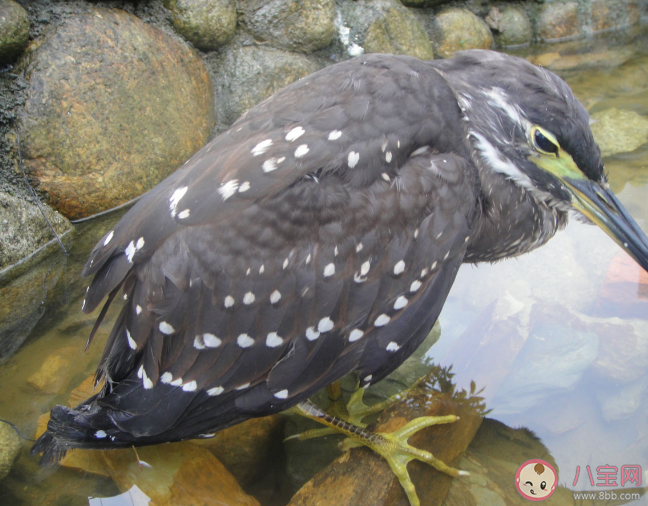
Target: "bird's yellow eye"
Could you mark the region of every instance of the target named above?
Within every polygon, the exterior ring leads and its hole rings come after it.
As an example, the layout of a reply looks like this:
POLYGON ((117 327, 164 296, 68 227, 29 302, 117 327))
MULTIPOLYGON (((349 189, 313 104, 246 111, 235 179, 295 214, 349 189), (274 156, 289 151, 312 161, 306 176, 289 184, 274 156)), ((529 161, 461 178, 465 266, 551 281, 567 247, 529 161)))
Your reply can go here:
POLYGON ((559 150, 559 146, 557 141, 553 135, 537 126, 533 126, 531 133, 531 137, 534 147, 539 151, 546 154, 551 154, 557 157, 559 150))

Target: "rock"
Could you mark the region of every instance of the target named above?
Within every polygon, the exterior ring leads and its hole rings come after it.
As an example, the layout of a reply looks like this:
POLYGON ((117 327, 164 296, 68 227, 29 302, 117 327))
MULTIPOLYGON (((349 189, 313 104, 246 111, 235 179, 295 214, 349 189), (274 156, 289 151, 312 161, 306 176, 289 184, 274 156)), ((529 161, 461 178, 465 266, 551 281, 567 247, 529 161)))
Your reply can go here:
POLYGON ((221 60, 218 65, 220 71, 215 80, 216 91, 219 98, 217 105, 218 128, 223 129, 227 127, 253 106, 272 95, 285 86, 298 79, 306 76, 319 69, 318 65, 302 55, 291 53, 269 48, 248 46, 242 47, 237 44, 232 44, 227 47, 221 56, 221 60))
POLYGON ((49 29, 37 43, 30 47, 21 61, 28 83, 24 109, 18 111, 25 165, 52 207, 71 219, 81 218, 123 203, 147 191, 172 172, 206 142, 213 124, 211 86, 206 68, 198 56, 160 31, 144 23, 134 16, 117 9, 93 9, 89 13, 68 15, 55 29, 49 29))
POLYGON ((36 390, 41 393, 58 394, 63 393, 65 389, 69 384, 70 378, 67 373, 70 367, 82 357, 82 350, 72 346, 58 349, 55 354, 49 355, 44 359, 39 370, 27 378, 27 383, 36 390))
POLYGON ((448 3, 448 0, 401 0, 402 4, 408 7, 415 7, 420 8, 429 7, 446 3, 448 3))
MULTIPOLYGON (((51 231, 38 206, 33 203, 13 196, 6 192, 0 191, 0 270, 5 269, 33 253, 40 248, 53 240, 54 236, 51 231)), ((68 220, 45 204, 40 204, 47 218, 57 234, 62 235, 73 227, 68 220)))
POLYGON ((537 27, 540 38, 547 41, 551 41, 559 39, 563 39, 579 35, 578 12, 578 6, 577 2, 569 1, 567 2, 558 2, 546 3, 541 6, 537 22, 537 27))
POLYGON ((581 328, 578 321, 572 323, 560 315, 565 309, 559 306, 544 308, 538 304, 534 308, 531 318, 533 323, 528 338, 499 389, 489 405, 499 416, 523 412, 562 393, 569 391, 582 377, 584 372, 595 360, 599 351, 599 338, 594 332, 581 328))
MULTIPOLYGON (((481 423, 483 410, 478 397, 471 397, 465 392, 455 393, 450 380, 452 376, 436 370, 437 375, 431 375, 420 384, 420 388, 410 390, 401 401, 395 403, 386 409, 369 429, 381 432, 392 432, 403 426, 408 421, 420 416, 441 416, 449 414, 459 415, 460 419, 453 423, 434 426, 416 433, 409 440, 410 445, 428 451, 450 466, 456 466, 481 423), (438 382, 443 392, 431 387, 438 382)), ((381 506, 407 504, 404 491, 384 459, 367 448, 358 448, 345 453, 301 488, 291 499, 289 506, 309 506, 315 504, 319 506, 381 506)), ((422 504, 441 504, 453 479, 423 463, 414 463, 409 466, 410 475, 422 504)))
POLYGON ((467 9, 451 7, 443 10, 436 17, 432 25, 432 38, 436 55, 443 58, 449 58, 455 51, 469 49, 489 49, 493 43, 493 38, 490 29, 483 20, 467 9))
POLYGON ((496 7, 492 7, 486 19, 487 23, 493 31, 495 41, 499 47, 503 47, 523 45, 529 44, 532 39, 532 27, 528 16, 522 7, 515 5, 508 5, 501 11, 496 7))
POLYGON ((29 41, 29 35, 30 23, 28 15, 24 8, 19 4, 12 0, 0 0, 0 64, 10 63, 20 55, 27 45, 29 41))
POLYGON ((644 144, 648 142, 648 117, 640 115, 633 111, 626 110, 615 108, 608 109, 591 114, 591 129, 596 141, 601 149, 601 153, 604 157, 619 153, 632 151, 644 144))
MULTIPOLYGON (((349 2, 341 5, 341 19, 337 22, 342 26, 348 26, 352 38, 365 53, 379 53, 402 54, 412 56, 425 60, 434 59, 434 53, 428 36, 424 28, 413 13, 395 0, 378 0, 370 2, 349 2)), ((359 53, 357 47, 353 47, 355 53, 349 47, 349 56, 355 56, 359 53)))
MULTIPOLYGON (((444 506, 476 506, 480 505, 499 506, 509 505, 514 506, 526 506, 530 502, 518 493, 513 485, 513 480, 520 465, 531 459, 541 459, 549 462, 560 475, 558 466, 546 447, 527 429, 512 429, 498 421, 485 418, 460 463, 458 467, 470 472, 469 476, 453 480, 444 502, 444 506)), ((568 488, 559 486, 549 500, 548 504, 563 506, 574 505, 573 494, 568 488)))
POLYGON ((12 467, 20 452, 21 442, 19 437, 13 427, 4 422, 0 422, 0 480, 1 480, 8 475, 12 467))
POLYGON ((612 260, 606 278, 600 288, 594 311, 598 316, 614 316, 628 318, 639 318, 648 319, 648 275, 625 251, 620 251, 612 260))
POLYGON ((590 7, 590 24, 592 31, 596 32, 600 31, 604 31, 627 27, 637 22, 639 18, 636 7, 633 3, 621 0, 592 0, 590 7))
POLYGON ((605 390, 598 390, 596 393, 600 406, 603 417, 606 422, 616 422, 626 419, 637 412, 642 405, 648 390, 648 375, 644 375, 641 379, 632 383, 621 386, 614 386, 614 388, 605 390))
POLYGON ((284 417, 277 415, 273 415, 266 417, 254 418, 220 431, 213 438, 192 441, 196 444, 207 449, 215 455, 242 486, 246 487, 262 480, 265 475, 270 474, 276 469, 276 459, 281 450, 281 436, 283 432, 284 417))
POLYGON ((268 42, 273 46, 291 51, 309 53, 329 46, 333 41, 335 34, 334 20, 335 16, 335 0, 248 0, 239 4, 242 25, 259 40, 268 42))
POLYGON ((158 445, 137 448, 137 453, 130 449, 106 452, 101 453, 105 459, 112 478, 121 492, 127 491, 135 485, 151 499, 151 503, 157 506, 192 506, 208 504, 221 504, 241 506, 259 506, 258 502, 242 490, 234 478, 210 451, 190 442, 183 442, 172 445, 158 445))
POLYGON ((164 6, 172 12, 172 22, 175 30, 196 47, 204 51, 211 51, 225 44, 233 37, 237 22, 237 14, 234 0, 164 0, 164 6))

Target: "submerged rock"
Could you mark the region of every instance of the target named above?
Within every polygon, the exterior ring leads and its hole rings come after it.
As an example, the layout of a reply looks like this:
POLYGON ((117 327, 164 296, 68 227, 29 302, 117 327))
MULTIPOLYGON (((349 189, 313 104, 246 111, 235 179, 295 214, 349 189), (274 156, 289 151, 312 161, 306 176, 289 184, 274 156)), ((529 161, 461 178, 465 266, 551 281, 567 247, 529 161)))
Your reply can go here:
POLYGON ((172 22, 176 31, 196 47, 204 51, 214 50, 226 43, 233 37, 237 22, 237 14, 234 0, 164 0, 164 5, 172 12, 172 22))
POLYGON ((172 172, 205 143, 213 126, 212 89, 205 65, 194 52, 132 15, 117 9, 94 9, 88 13, 68 15, 58 27, 49 29, 29 48, 22 62, 28 84, 24 109, 18 112, 25 165, 50 204, 68 218, 77 219, 114 207, 144 193, 172 172))
POLYGON ((79 348, 72 346, 59 349, 56 353, 46 357, 38 371, 27 378, 27 383, 36 390, 41 393, 58 394, 63 393, 70 381, 68 372, 73 364, 77 364, 79 359, 82 359, 83 352, 79 348))
POLYGON ((521 6, 515 5, 507 5, 501 10, 496 7, 492 7, 486 18, 487 23, 493 31, 495 41, 499 47, 513 46, 529 44, 531 42, 533 33, 531 23, 526 12, 521 6))
POLYGON ((573 1, 559 2, 546 3, 542 5, 537 22, 537 27, 540 38, 544 40, 552 40, 569 38, 579 35, 578 12, 578 3, 573 1))
POLYGON ((334 20, 335 16, 335 0, 247 0, 239 3, 242 24, 260 41, 266 41, 278 48, 305 53, 309 53, 329 46, 333 41, 335 34, 334 20))
POLYGON ((21 5, 12 0, 0 0, 0 64, 5 64, 13 61, 20 55, 27 45, 29 38, 30 21, 26 11, 21 5))
POLYGON ((0 480, 7 476, 19 455, 21 443, 19 437, 13 427, 4 422, 0 422, 0 480))

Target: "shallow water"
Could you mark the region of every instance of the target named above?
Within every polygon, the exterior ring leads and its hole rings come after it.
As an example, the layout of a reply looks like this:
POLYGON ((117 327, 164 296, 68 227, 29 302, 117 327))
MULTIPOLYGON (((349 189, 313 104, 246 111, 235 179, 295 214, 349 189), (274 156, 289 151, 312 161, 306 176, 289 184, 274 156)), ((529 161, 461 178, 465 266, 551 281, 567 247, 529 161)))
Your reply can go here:
MULTIPOLYGON (((457 385, 468 390, 472 380, 481 388, 492 417, 512 427, 529 427, 541 440, 559 465, 559 483, 573 490, 618 491, 619 487, 590 485, 585 469, 590 465, 595 483, 600 482, 596 467, 638 465, 642 468, 642 486, 648 479, 648 279, 601 230, 574 221, 544 247, 526 256, 492 265, 463 266, 441 316, 442 338, 427 352, 426 359, 453 368, 457 385), (577 467, 582 471, 575 486, 577 467)), ((14 422, 27 437, 33 437, 39 416, 58 403, 65 403, 71 390, 93 373, 117 308, 112 310, 87 354, 82 351, 95 316, 79 312, 85 285, 78 275, 91 247, 119 217, 120 213, 79 225, 72 244, 72 256, 55 255, 39 281, 48 292, 37 323, 18 352, 0 366, 0 418, 14 422), (42 388, 37 382, 45 363, 52 372, 52 380, 42 388)), ((89 497, 116 497, 120 492, 111 479, 68 469, 40 469, 35 458, 29 457, 27 442, 10 475, 0 483, 0 504, 15 505, 40 504, 67 505, 88 504, 89 497)), ((564 76, 593 113, 613 107, 648 115, 648 54, 634 54, 623 62, 587 70, 564 72, 564 76)), ((605 160, 612 187, 642 228, 648 232, 648 143, 632 152, 612 155, 605 160)), ((629 491, 635 485, 627 483, 623 489, 629 491)), ((132 504, 120 499, 113 504, 132 504)))

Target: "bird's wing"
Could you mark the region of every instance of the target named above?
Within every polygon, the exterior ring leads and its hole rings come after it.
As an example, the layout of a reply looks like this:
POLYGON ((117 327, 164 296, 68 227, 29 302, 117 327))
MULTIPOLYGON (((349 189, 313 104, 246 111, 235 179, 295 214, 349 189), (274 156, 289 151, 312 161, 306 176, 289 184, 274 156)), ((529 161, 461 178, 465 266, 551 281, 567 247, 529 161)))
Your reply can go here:
POLYGON ((433 105, 424 110, 420 105, 430 101, 410 66, 422 64, 414 60, 394 59, 409 70, 375 67, 371 76, 363 74, 369 66, 358 62, 359 73, 346 74, 332 91, 336 98, 327 98, 315 74, 312 81, 321 92, 310 98, 321 105, 295 111, 310 94, 298 92, 297 107, 287 111, 290 93, 303 89, 294 85, 251 112, 143 200, 97 245, 85 272, 96 272, 85 301, 90 310, 103 296, 123 284, 127 300, 110 337, 101 366, 110 382, 100 404, 112 411, 112 419, 123 431, 151 437, 166 431, 165 439, 193 436, 241 415, 281 410, 355 368, 379 374, 401 362, 421 328, 434 323, 410 318, 423 315, 428 297, 444 300, 465 250, 475 205, 473 173, 466 158, 438 151, 445 147, 437 130, 452 127, 435 124, 433 105), (419 100, 398 114, 374 88, 409 92, 419 100), (418 123, 417 132, 392 130, 392 121, 382 115, 384 109, 418 123))

